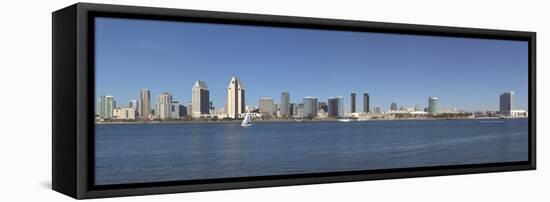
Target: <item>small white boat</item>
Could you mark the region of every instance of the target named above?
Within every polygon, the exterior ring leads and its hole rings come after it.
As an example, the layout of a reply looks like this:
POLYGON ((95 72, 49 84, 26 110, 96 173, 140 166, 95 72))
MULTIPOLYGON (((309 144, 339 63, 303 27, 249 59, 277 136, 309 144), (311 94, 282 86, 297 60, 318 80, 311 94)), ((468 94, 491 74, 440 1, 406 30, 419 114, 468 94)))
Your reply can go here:
POLYGON ((251 117, 249 112, 247 112, 247 113, 241 124, 242 127, 248 127, 252 125, 251 121, 251 117))
POLYGON ((339 122, 349 122, 352 120, 348 119, 338 119, 339 122))

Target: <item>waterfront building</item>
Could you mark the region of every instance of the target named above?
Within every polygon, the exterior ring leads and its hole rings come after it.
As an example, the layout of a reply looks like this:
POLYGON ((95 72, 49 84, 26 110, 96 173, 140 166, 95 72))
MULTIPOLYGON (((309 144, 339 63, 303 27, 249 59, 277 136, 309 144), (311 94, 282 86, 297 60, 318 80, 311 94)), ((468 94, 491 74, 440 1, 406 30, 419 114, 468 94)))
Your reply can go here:
POLYGON ((97 112, 98 117, 102 119, 106 117, 106 113, 105 109, 106 99, 104 95, 101 95, 98 101, 97 112))
POLYGON ((165 92, 156 97, 156 106, 155 110, 156 114, 156 117, 162 120, 167 119, 168 119, 172 116, 170 116, 171 111, 172 95, 166 92, 165 92))
POLYGON ((328 100, 328 112, 327 116, 330 117, 343 117, 344 115, 343 102, 343 98, 340 96, 336 97, 329 97, 328 100))
POLYGON ((259 112, 265 115, 270 116, 274 115, 275 113, 275 106, 274 99, 270 97, 263 97, 259 99, 259 112))
POLYGON ((244 113, 245 113, 245 92, 244 87, 242 83, 239 78, 233 77, 232 77, 229 83, 228 88, 228 94, 226 106, 226 111, 229 117, 233 118, 237 118, 239 114, 244 113))
POLYGON ((398 110, 397 105, 394 101, 393 103, 391 103, 390 107, 390 111, 397 111, 398 110))
POLYGON ((187 114, 186 115, 190 117, 192 116, 192 102, 188 102, 186 106, 186 110, 187 114))
POLYGON ((299 103, 297 106, 296 111, 296 117, 304 117, 304 105, 303 103, 299 103))
POLYGON ((289 93, 285 91, 281 93, 280 111, 280 116, 285 117, 286 117, 290 116, 290 97, 289 93))
POLYGON ((187 106, 181 104, 177 107, 179 108, 179 112, 178 113, 180 118, 184 117, 188 115, 188 110, 187 106))
POLYGON ((428 112, 430 115, 434 115, 438 113, 438 98, 436 97, 429 97, 428 100, 429 98, 428 107, 428 112))
POLYGON ((142 118, 143 119, 149 119, 150 115, 152 114, 151 111, 151 98, 150 91, 147 89, 142 89, 140 93, 140 101, 141 105, 140 107, 139 114, 142 118))
POLYGON ((322 110, 326 112, 328 112, 328 109, 327 102, 318 102, 318 110, 322 110))
POLYGON ((117 108, 113 110, 113 119, 122 120, 135 120, 136 118, 136 112, 134 108, 130 107, 123 107, 121 108, 117 108))
POLYGON ((297 111, 297 105, 294 103, 290 103, 289 106, 289 117, 294 117, 296 115, 297 111))
POLYGON ((138 100, 130 100, 129 105, 129 107, 134 109, 136 111, 135 113, 137 118, 139 111, 139 106, 138 102, 139 104, 138 100))
POLYGON ((503 115, 510 116, 512 111, 514 110, 514 106, 515 102, 514 98, 515 93, 512 91, 508 92, 506 92, 500 95, 500 109, 499 111, 501 115, 503 115))
POLYGON ((369 94, 365 92, 363 95, 363 112, 368 113, 370 112, 370 98, 369 94))
POLYGON ((171 101, 170 106, 170 118, 173 119, 179 119, 180 117, 180 106, 178 101, 171 101))
POLYGON ((374 113, 377 114, 381 114, 381 107, 379 106, 375 106, 374 109, 374 113))
POLYGON ((315 118, 317 115, 317 98, 308 96, 307 96, 303 98, 304 114, 303 116, 306 117, 311 118, 315 118))
POLYGON ((204 114, 208 114, 210 110, 209 90, 205 82, 203 81, 197 80, 192 88, 192 116, 195 117, 199 117, 204 114))
POLYGON ((113 117, 114 110, 116 107, 116 103, 113 96, 108 95, 106 96, 100 96, 99 102, 98 105, 98 114, 100 118, 105 119, 112 119, 113 117))
POLYGON ((351 95, 350 105, 351 105, 350 109, 351 111, 349 112, 354 113, 356 112, 356 96, 355 92, 352 92, 351 95))

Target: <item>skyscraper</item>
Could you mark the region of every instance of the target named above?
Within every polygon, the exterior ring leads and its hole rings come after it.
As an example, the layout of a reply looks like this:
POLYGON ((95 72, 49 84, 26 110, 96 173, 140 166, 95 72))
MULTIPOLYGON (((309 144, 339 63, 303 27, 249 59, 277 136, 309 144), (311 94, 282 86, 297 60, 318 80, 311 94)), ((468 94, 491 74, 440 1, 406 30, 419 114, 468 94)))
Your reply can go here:
POLYGON ((288 92, 282 92, 281 94, 280 111, 280 116, 285 117, 291 116, 290 115, 290 97, 288 92))
POLYGON ((428 109, 428 113, 432 115, 434 115, 438 113, 437 104, 438 106, 438 98, 434 97, 429 97, 428 109))
POLYGON ((304 109, 304 113, 303 115, 304 117, 313 118, 317 116, 317 98, 308 96, 307 96, 303 98, 304 109))
POLYGON ((370 98, 369 94, 365 92, 363 95, 363 111, 366 113, 370 112, 370 98))
POLYGON ((172 97, 172 95, 166 92, 165 92, 156 97, 156 117, 163 120, 165 119, 169 119, 170 117, 172 97))
POLYGON ((104 118, 106 117, 106 113, 105 109, 106 99, 104 95, 100 96, 100 97, 98 101, 97 113, 100 118, 104 118))
POLYGON ((192 116, 192 102, 188 102, 186 106, 186 115, 190 117, 192 116))
POLYGON ((138 100, 131 100, 129 104, 129 107, 134 109, 135 113, 134 111, 134 114, 136 117, 139 115, 139 109, 138 100))
POLYGON ((275 110, 275 106, 274 99, 269 97, 263 97, 259 99, 259 112, 265 115, 272 116, 270 115, 274 115, 276 108, 275 110))
POLYGON ((198 80, 197 80, 192 88, 192 116, 194 117, 198 117, 202 115, 203 114, 208 114, 210 110, 209 91, 207 86, 205 82, 198 80))
POLYGON ((245 113, 245 92, 244 87, 242 83, 239 78, 233 77, 232 77, 228 86, 227 108, 225 109, 229 117, 233 118, 237 118, 239 114, 244 113, 245 113))
POLYGON ((391 102, 390 111, 397 111, 398 110, 397 105, 394 101, 392 104, 391 102))
POLYGON ((173 119, 179 119, 180 117, 181 110, 180 107, 181 106, 178 101, 176 101, 172 100, 170 104, 170 118, 173 119))
POLYGON ((291 117, 295 116, 296 115, 297 107, 296 109, 297 105, 294 103, 290 103, 289 106, 289 112, 288 116, 291 117))
POLYGON ((351 110, 350 112, 353 113, 357 112, 356 111, 356 96, 355 92, 352 92, 351 95, 351 102, 350 100, 351 108, 350 106, 351 110))
POLYGON ((113 118, 114 110, 116 107, 116 103, 113 96, 108 95, 106 96, 100 96, 99 102, 98 105, 98 114, 100 118, 107 119, 111 119, 113 118))
POLYGON ((510 115, 512 110, 514 110, 515 101, 514 98, 514 94, 516 94, 512 91, 508 92, 506 92, 500 95, 500 113, 503 115, 510 115))
POLYGON ((149 117, 151 113, 151 100, 150 91, 147 89, 142 89, 140 93, 140 101, 141 105, 140 107, 139 114, 142 118, 146 120, 150 118, 149 117))
POLYGON ((328 117, 343 117, 344 113, 343 104, 343 98, 340 96, 336 97, 329 97, 328 100, 328 117))
POLYGON ((319 101, 318 104, 318 110, 323 110, 324 112, 328 112, 328 109, 327 102, 323 102, 319 101))

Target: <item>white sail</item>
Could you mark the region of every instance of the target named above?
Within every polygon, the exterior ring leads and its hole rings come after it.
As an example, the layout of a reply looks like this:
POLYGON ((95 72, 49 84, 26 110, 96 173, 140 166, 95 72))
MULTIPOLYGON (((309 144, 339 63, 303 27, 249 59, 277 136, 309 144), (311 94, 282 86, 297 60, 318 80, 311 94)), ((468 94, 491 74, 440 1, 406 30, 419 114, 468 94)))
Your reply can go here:
POLYGON ((249 112, 247 112, 247 113, 241 124, 242 127, 247 127, 252 125, 251 122, 251 117, 249 112))

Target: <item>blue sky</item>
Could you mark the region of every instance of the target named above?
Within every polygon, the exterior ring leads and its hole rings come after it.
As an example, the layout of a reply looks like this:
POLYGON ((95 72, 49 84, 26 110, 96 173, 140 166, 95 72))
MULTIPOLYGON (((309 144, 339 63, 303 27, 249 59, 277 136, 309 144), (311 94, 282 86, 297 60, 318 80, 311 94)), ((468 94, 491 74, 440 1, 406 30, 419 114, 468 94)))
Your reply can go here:
POLYGON ((129 100, 139 98, 139 91, 143 88, 151 89, 153 99, 164 91, 174 95, 174 99, 183 103, 191 102, 191 88, 196 80, 204 80, 209 87, 211 100, 218 109, 225 104, 227 89, 231 76, 237 76, 243 82, 246 93, 246 104, 256 106, 260 97, 272 97, 279 103, 281 91, 289 91, 292 102, 300 103, 305 96, 313 96, 324 102, 330 96, 343 96, 346 109, 349 105, 351 91, 357 92, 357 110, 362 111, 362 93, 366 91, 371 95, 371 109, 378 104, 385 112, 392 102, 406 106, 420 105, 426 108, 429 95, 438 97, 440 106, 471 110, 498 110, 498 95, 506 91, 516 91, 516 108, 527 109, 528 85, 528 42, 514 41, 390 34, 251 26, 108 18, 96 18, 96 95, 114 95, 118 105, 128 105, 129 100))

